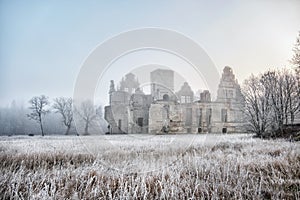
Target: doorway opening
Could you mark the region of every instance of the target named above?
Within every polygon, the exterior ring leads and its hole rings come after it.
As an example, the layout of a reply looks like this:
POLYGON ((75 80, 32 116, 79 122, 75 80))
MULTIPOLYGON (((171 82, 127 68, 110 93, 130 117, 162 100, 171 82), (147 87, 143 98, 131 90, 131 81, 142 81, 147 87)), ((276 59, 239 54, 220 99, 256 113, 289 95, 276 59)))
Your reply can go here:
POLYGON ((138 126, 143 127, 143 118, 138 118, 138 126))
POLYGON ((223 135, 225 133, 227 133, 227 128, 223 128, 222 131, 223 135))

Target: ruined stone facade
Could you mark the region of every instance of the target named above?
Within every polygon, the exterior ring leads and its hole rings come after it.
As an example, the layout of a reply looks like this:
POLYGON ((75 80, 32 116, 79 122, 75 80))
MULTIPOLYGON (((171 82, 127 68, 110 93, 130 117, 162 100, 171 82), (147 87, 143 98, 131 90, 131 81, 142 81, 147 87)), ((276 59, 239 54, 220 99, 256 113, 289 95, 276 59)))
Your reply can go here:
POLYGON ((127 74, 120 84, 120 88, 116 89, 112 80, 109 92, 109 106, 105 106, 105 120, 109 123, 108 130, 109 133, 142 133, 159 134, 163 133, 167 134, 186 133, 219 133, 244 132, 243 111, 243 100, 239 85, 230 67, 225 67, 220 81, 216 101, 212 101, 209 90, 204 90, 200 95, 200 100, 194 102, 194 92, 186 81, 178 92, 174 92, 174 71, 159 69, 150 73, 151 83, 151 94, 144 94, 140 88, 137 80, 133 74, 127 74))

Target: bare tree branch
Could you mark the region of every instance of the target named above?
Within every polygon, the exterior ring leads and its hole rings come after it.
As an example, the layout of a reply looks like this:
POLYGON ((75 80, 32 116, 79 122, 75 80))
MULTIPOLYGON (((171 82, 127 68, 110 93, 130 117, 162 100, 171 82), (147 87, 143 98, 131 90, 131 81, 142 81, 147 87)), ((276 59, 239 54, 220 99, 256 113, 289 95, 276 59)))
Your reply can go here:
POLYGON ((75 113, 80 116, 85 125, 84 132, 85 135, 89 134, 89 129, 94 123, 97 118, 97 114, 94 108, 92 101, 88 100, 81 102, 79 109, 75 107, 75 113))

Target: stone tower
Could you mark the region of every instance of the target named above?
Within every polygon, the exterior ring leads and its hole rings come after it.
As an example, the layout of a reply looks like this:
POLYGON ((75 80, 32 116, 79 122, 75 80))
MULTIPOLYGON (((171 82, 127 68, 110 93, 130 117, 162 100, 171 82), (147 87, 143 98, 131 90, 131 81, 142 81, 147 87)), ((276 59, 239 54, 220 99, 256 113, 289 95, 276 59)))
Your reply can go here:
POLYGON ((240 87, 236 79, 235 80, 235 75, 234 75, 232 70, 230 67, 226 66, 223 70, 223 72, 219 85, 217 95, 217 101, 220 102, 235 102, 240 101, 242 96, 241 93, 240 87))

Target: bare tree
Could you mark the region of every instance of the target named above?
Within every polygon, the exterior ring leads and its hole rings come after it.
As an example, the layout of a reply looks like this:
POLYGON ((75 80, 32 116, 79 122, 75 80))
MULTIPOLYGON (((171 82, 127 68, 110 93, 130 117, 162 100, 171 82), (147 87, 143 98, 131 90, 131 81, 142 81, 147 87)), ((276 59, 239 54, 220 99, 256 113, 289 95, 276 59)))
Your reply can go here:
POLYGON ((64 125, 65 125, 67 129, 65 133, 65 135, 68 135, 71 128, 71 127, 73 120, 72 104, 73 104, 72 98, 71 98, 59 97, 61 98, 56 98, 54 99, 54 103, 53 107, 57 113, 61 114, 62 118, 62 121, 64 125))
POLYGON ((296 73, 292 73, 294 72, 290 70, 283 70, 281 75, 284 83, 283 84, 284 95, 286 100, 284 105, 286 109, 284 110, 286 111, 285 116, 285 124, 288 124, 290 119, 290 123, 293 124, 295 119, 295 114, 299 113, 300 107, 300 83, 296 73))
POLYGON ((275 124, 273 124, 276 128, 281 130, 282 131, 287 111, 286 102, 286 97, 283 85, 284 85, 283 77, 281 75, 278 71, 271 71, 269 70, 262 75, 261 80, 263 84, 263 85, 270 93, 270 97, 271 103, 270 101, 273 111, 273 121, 275 121, 275 124))
POLYGON ((262 136, 263 133, 271 126, 271 122, 270 118, 271 114, 270 97, 270 93, 264 86, 263 82, 260 77, 256 77, 252 75, 251 75, 249 79, 245 80, 244 85, 242 91, 244 96, 245 106, 245 113, 249 122, 250 127, 249 131, 255 132, 258 136, 262 136))
POLYGON ((99 119, 103 118, 103 109, 101 105, 100 105, 96 107, 96 114, 99 119))
MULTIPOLYGON (((291 58, 292 65, 293 63, 296 67, 295 69, 296 75, 295 73, 296 79, 296 84, 295 84, 297 88, 297 92, 296 93, 299 98, 298 97, 298 102, 300 102, 300 71, 300 32, 299 30, 298 37, 296 38, 296 42, 293 49, 294 54, 292 60, 291 58)), ((299 106, 298 108, 298 113, 299 111, 299 106)))
POLYGON ((300 32, 299 30, 298 36, 296 40, 296 42, 293 49, 294 54, 292 59, 291 61, 296 67, 299 74, 300 72, 300 32))
POLYGON ((252 76, 244 82, 243 94, 245 98, 245 110, 250 122, 253 131, 260 135, 269 129, 269 130, 277 132, 279 134, 283 132, 285 125, 294 123, 295 115, 299 112, 300 104, 299 80, 296 73, 294 71, 287 69, 281 70, 270 70, 256 77, 252 75, 252 76))
POLYGON ((271 103, 273 110, 274 120, 278 129, 282 132, 284 124, 294 123, 295 114, 299 111, 300 106, 299 85, 296 74, 292 71, 287 69, 272 71, 268 71, 262 75, 262 79, 264 86, 270 93, 271 99, 271 103))
POLYGON ((44 136, 43 121, 43 116, 50 112, 47 108, 48 105, 50 104, 47 97, 44 95, 40 95, 42 96, 36 96, 32 98, 29 102, 32 105, 28 108, 32 110, 32 112, 26 116, 30 117, 28 118, 34 120, 40 125, 42 136, 44 136))
POLYGON ((94 106, 91 100, 86 100, 81 103, 79 108, 75 108, 75 111, 83 121, 84 123, 84 134, 87 135, 89 134, 89 129, 94 123, 97 118, 97 114, 94 108, 94 106))

